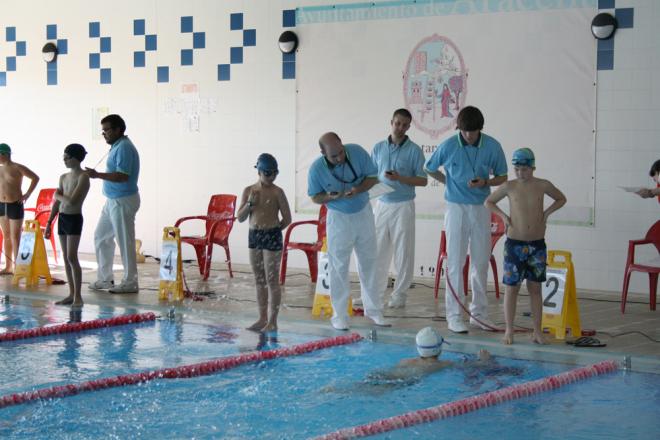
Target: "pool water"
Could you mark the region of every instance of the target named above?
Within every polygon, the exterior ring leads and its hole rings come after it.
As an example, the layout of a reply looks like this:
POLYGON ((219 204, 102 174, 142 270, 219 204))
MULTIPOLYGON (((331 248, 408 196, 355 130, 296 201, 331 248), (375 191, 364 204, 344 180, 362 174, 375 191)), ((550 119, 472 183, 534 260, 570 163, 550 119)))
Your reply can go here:
MULTIPOLYGON (((396 365, 401 359, 416 356, 414 347, 364 341, 354 344, 244 366, 197 378, 157 380, 136 386, 122 387, 0 409, 0 438, 96 439, 101 438, 169 438, 290 439, 305 438, 474 395, 569 370, 573 366, 498 358, 501 366, 519 369, 522 375, 503 370, 493 376, 484 376, 463 368, 466 355, 446 352, 441 356, 457 365, 404 386, 384 386, 364 380, 372 373, 396 365)), ((264 336, 220 324, 211 326, 172 321, 149 323, 0 344, 0 365, 4 366, 0 381, 1 394, 192 363, 257 349, 269 349, 302 343, 319 337, 287 334, 264 336)), ((380 438, 525 438, 578 438, 593 421, 618 423, 611 413, 624 405, 641 414, 643 408, 658 408, 659 382, 653 375, 617 373, 458 417, 388 433, 380 438), (588 387, 596 387, 590 401, 583 395, 588 387)), ((22 326, 44 322, 58 323, 68 320, 68 310, 38 303, 26 304, 11 300, 0 308, 1 323, 22 321, 22 326)), ((85 320, 139 311, 85 307, 85 320)), ((646 429, 626 437, 643 438, 646 429)), ((634 416, 621 425, 633 424, 634 416)))

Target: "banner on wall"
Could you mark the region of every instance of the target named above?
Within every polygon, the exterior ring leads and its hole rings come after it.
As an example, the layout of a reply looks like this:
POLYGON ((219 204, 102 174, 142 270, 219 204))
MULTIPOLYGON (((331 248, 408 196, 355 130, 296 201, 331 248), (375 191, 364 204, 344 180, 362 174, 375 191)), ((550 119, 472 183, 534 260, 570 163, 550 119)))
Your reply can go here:
MULTIPOLYGON (((389 134, 392 111, 405 106, 414 115, 409 137, 422 147, 427 159, 441 141, 454 133, 456 116, 461 107, 471 104, 479 107, 486 117, 484 132, 501 141, 508 162, 515 148, 530 147, 536 153, 537 176, 549 179, 565 193, 568 199, 567 206, 553 215, 554 222, 587 225, 593 223, 595 158, 596 74, 596 43, 590 32, 590 23, 598 7, 595 0, 504 2, 445 1, 368 3, 307 7, 297 9, 297 23, 301 41, 297 65, 296 211, 303 212, 317 209, 307 195, 307 170, 319 155, 318 138, 327 131, 336 131, 344 142, 361 144, 367 151, 389 134)), ((429 186, 417 189, 416 210, 418 218, 441 218, 444 211, 443 187, 431 179, 429 186)))

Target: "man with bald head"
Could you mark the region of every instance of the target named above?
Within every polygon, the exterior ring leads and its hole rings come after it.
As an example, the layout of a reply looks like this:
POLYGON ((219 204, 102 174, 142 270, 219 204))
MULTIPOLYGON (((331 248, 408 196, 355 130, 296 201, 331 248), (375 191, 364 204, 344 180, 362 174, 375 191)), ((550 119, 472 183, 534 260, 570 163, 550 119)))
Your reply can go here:
POLYGON ((367 152, 358 144, 344 144, 336 133, 330 132, 323 135, 319 140, 322 156, 312 163, 308 176, 308 194, 314 203, 327 205, 328 211, 326 223, 330 284, 330 293, 333 310, 332 325, 336 330, 348 330, 348 300, 350 292, 349 275, 350 253, 355 250, 365 316, 371 319, 376 325, 387 326, 382 314, 382 302, 378 290, 375 267, 377 252, 374 218, 367 191, 378 182, 378 169, 367 152))

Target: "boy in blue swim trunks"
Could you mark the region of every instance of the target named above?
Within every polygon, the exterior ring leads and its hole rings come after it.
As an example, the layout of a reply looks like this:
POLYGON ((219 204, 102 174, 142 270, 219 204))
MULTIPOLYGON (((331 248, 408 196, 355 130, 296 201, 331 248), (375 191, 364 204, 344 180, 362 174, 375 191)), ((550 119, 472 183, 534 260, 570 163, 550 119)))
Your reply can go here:
POLYGON ((243 192, 240 206, 237 215, 237 219, 242 222, 249 218, 249 253, 250 263, 255 277, 259 318, 248 330, 265 332, 277 330, 277 320, 281 299, 281 292, 279 282, 279 269, 283 244, 282 235, 282 230, 291 223, 291 214, 287 198, 283 190, 273 183, 279 173, 276 159, 268 153, 263 153, 258 158, 256 166, 259 178, 258 182, 245 188, 243 192), (270 315, 268 304, 270 290, 270 315))
POLYGON ((544 239, 547 220, 551 214, 562 207, 566 202, 565 195, 549 181, 534 177, 535 163, 534 153, 528 148, 521 148, 514 152, 512 161, 517 179, 506 182, 488 197, 484 204, 493 212, 502 217, 507 227, 507 239, 505 243, 504 255, 505 313, 506 328, 503 340, 504 344, 512 344, 514 331, 513 326, 518 292, 523 279, 527 280, 527 289, 530 295, 531 309, 534 326, 532 341, 538 344, 545 344, 541 327, 542 311, 541 282, 546 281, 546 245, 544 239), (510 206, 509 216, 496 205, 505 197, 508 197, 510 206), (544 209, 544 198, 546 194, 555 201, 550 206, 544 209))

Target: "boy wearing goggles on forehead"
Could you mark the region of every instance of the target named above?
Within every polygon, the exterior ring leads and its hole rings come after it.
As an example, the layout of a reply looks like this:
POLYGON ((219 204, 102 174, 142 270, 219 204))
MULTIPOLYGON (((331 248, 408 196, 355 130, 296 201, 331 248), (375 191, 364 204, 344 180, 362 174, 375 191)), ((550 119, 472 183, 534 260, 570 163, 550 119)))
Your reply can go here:
POLYGON ((528 148, 520 148, 513 153, 512 163, 517 178, 504 183, 485 200, 485 206, 503 219, 507 227, 507 238, 504 248, 504 269, 503 282, 505 286, 505 315, 506 327, 503 343, 512 345, 514 330, 513 325, 518 291, 523 280, 527 279, 527 287, 530 297, 534 327, 532 341, 538 344, 545 344, 541 327, 542 313, 541 282, 546 281, 546 245, 544 239, 547 220, 550 214, 562 207, 566 202, 565 195, 549 181, 534 177, 535 163, 534 153, 528 148), (510 211, 508 216, 496 204, 505 197, 509 197, 510 211), (544 198, 546 194, 555 201, 544 210, 544 198))
POLYGON ((286 228, 291 222, 291 214, 287 198, 283 190, 273 183, 279 173, 276 159, 268 153, 264 153, 259 156, 255 167, 258 172, 259 178, 258 182, 245 188, 242 195, 241 202, 237 215, 238 222, 244 222, 249 216, 249 254, 251 266, 255 277, 259 318, 248 330, 268 332, 277 330, 277 320, 281 299, 281 292, 279 282, 279 268, 283 244, 282 235, 282 229, 286 228), (269 291, 270 293, 270 314, 268 304, 269 291))

